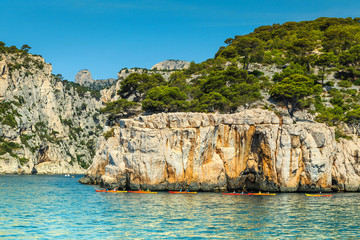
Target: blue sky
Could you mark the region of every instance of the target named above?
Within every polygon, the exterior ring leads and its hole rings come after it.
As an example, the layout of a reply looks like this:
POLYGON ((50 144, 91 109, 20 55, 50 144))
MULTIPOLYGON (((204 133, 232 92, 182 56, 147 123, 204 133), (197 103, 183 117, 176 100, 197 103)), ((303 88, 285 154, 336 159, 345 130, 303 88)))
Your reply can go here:
POLYGON ((141 67, 148 68, 161 61, 168 59, 175 59, 200 62, 212 57, 227 38, 249 33, 258 26, 291 21, 313 20, 319 17, 360 17, 360 1, 308 0, 297 1, 291 0, 256 1, 230 0, 224 1, 206 0, 179 0, 175 1, 159 0, 117 0, 0 0, 1 11, 0 18, 0 41, 5 42, 7 46, 15 45, 20 48, 24 43, 32 47, 30 52, 42 55, 46 61, 53 65, 53 73, 62 75, 69 80, 73 80, 76 73, 82 69, 89 69, 94 79, 116 78, 116 73, 122 68, 141 67))

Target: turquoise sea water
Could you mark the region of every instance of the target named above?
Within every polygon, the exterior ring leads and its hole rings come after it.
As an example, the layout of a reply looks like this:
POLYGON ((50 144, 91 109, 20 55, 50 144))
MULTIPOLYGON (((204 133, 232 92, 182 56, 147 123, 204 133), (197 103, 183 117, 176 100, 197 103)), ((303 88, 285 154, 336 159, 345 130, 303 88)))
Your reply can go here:
POLYGON ((307 197, 303 194, 278 194, 274 196, 228 196, 217 193, 200 193, 192 195, 171 194, 164 192, 155 194, 113 193, 98 193, 94 191, 95 186, 82 185, 76 182, 80 176, 73 178, 66 178, 62 176, 0 176, 0 239, 7 239, 355 239, 360 237, 360 193, 337 193, 330 197, 317 198, 313 197, 307 197))

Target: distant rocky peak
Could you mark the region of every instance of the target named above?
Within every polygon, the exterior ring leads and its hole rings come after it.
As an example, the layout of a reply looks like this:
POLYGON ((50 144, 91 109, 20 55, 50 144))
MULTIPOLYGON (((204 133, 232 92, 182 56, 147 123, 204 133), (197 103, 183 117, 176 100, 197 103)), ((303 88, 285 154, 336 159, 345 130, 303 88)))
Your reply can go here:
POLYGON ((187 68, 190 66, 190 62, 179 60, 168 60, 161 62, 154 65, 151 69, 152 70, 179 70, 187 68))
POLYGON ((89 70, 85 69, 82 70, 80 70, 75 76, 75 82, 81 85, 89 88, 93 90, 101 90, 110 86, 116 82, 118 80, 110 78, 108 79, 95 80, 93 79, 89 70))
POLYGON ((94 80, 92 78, 90 71, 86 69, 82 70, 81 70, 76 74, 75 78, 75 82, 81 85, 87 85, 87 83, 92 83, 94 80))

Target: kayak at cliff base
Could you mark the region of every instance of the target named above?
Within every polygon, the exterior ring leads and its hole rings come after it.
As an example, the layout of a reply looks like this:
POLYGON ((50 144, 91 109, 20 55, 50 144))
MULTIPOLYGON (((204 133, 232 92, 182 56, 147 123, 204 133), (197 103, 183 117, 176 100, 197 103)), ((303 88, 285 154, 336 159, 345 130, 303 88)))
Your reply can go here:
POLYGON ((224 195, 249 195, 251 194, 245 193, 221 193, 224 195))
POLYGON ((147 194, 157 194, 157 192, 145 191, 129 191, 127 192, 132 193, 147 194))
POLYGON ((100 192, 115 193, 127 193, 128 191, 114 190, 108 190, 104 189, 100 190, 95 189, 96 192, 100 192))
POLYGON ((265 193, 259 192, 257 193, 221 193, 224 195, 242 195, 257 196, 274 196, 277 194, 275 193, 265 193))
POLYGON ((126 193, 129 191, 116 191, 112 190, 108 190, 104 192, 111 193, 126 193))
POLYGON ((169 191, 169 193, 174 194, 195 194, 198 192, 194 192, 180 191, 169 191))
POLYGON ((96 192, 106 192, 106 189, 102 189, 102 190, 95 189, 96 192))
POLYGON ((305 194, 306 196, 315 197, 330 197, 333 195, 329 195, 317 194, 305 194))
POLYGON ((249 193, 249 195, 266 196, 273 196, 277 194, 275 193, 264 193, 258 192, 260 193, 249 193))

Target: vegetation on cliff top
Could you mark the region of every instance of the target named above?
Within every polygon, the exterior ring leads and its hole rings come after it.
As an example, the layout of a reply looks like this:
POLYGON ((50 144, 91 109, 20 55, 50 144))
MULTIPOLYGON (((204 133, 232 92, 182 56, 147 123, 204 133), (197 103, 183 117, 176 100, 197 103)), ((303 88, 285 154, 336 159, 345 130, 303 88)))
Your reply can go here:
MULTIPOLYGON (((132 74, 121 83, 120 96, 141 103, 144 112, 164 112, 185 111, 208 112, 223 112, 228 113, 235 112, 240 107, 248 107, 262 99, 262 95, 267 94, 276 102, 278 107, 284 106, 291 117, 298 109, 306 109, 311 113, 316 115, 316 120, 331 125, 336 125, 341 122, 346 122, 360 130, 359 122, 360 118, 360 94, 356 86, 360 86, 360 18, 322 18, 313 21, 291 22, 258 27, 252 33, 227 39, 225 47, 220 47, 214 58, 198 64, 192 62, 189 68, 175 72, 170 76, 170 80, 166 81, 159 76, 153 77, 146 74, 132 74), (275 66, 283 70, 273 75, 271 80, 263 75, 261 66, 275 66), (255 63, 260 64, 258 70, 249 71, 250 65, 255 63)), ((107 113, 106 107, 101 113, 107 113)), ((111 111, 113 117, 117 112, 111 111)))
POLYGON ((232 59, 236 58, 243 63, 243 68, 247 69, 250 63, 253 62, 282 65, 286 63, 294 62, 306 66, 309 71, 312 66, 318 66, 325 67, 339 62, 342 66, 350 66, 358 63, 358 52, 360 41, 360 18, 327 18, 323 17, 313 21, 289 22, 282 24, 274 24, 271 26, 263 26, 256 28, 253 32, 243 36, 236 36, 225 41, 228 46, 220 48, 215 57, 223 57, 226 59, 232 59))
MULTIPOLYGON (((248 71, 239 69, 235 66, 225 67, 222 62, 218 63, 214 61, 208 67, 200 66, 195 66, 192 62, 190 69, 173 73, 168 82, 159 74, 150 75, 135 73, 129 75, 126 79, 121 82, 121 86, 118 94, 125 99, 132 99, 133 102, 141 103, 143 112, 171 112, 182 111, 205 112, 212 112, 216 111, 223 112, 234 112, 240 106, 247 106, 248 104, 262 99, 260 92, 262 85, 262 81, 266 81, 267 79, 253 73, 248 74, 248 71), (198 76, 190 78, 195 72, 198 76), (197 72, 200 68, 202 73, 197 72), (195 71, 192 67, 197 68, 195 71), (212 64, 216 64, 215 68, 212 64)), ((107 103, 105 108, 100 111, 103 113, 110 113, 112 117, 117 114, 131 113, 138 104, 132 104, 130 107, 131 102, 122 100, 121 105, 119 101, 112 103, 107 103)))
POLYGON ((0 53, 20 53, 26 55, 27 55, 31 47, 25 44, 19 49, 15 46, 13 46, 7 47, 5 43, 1 41, 0 42, 0 53))

